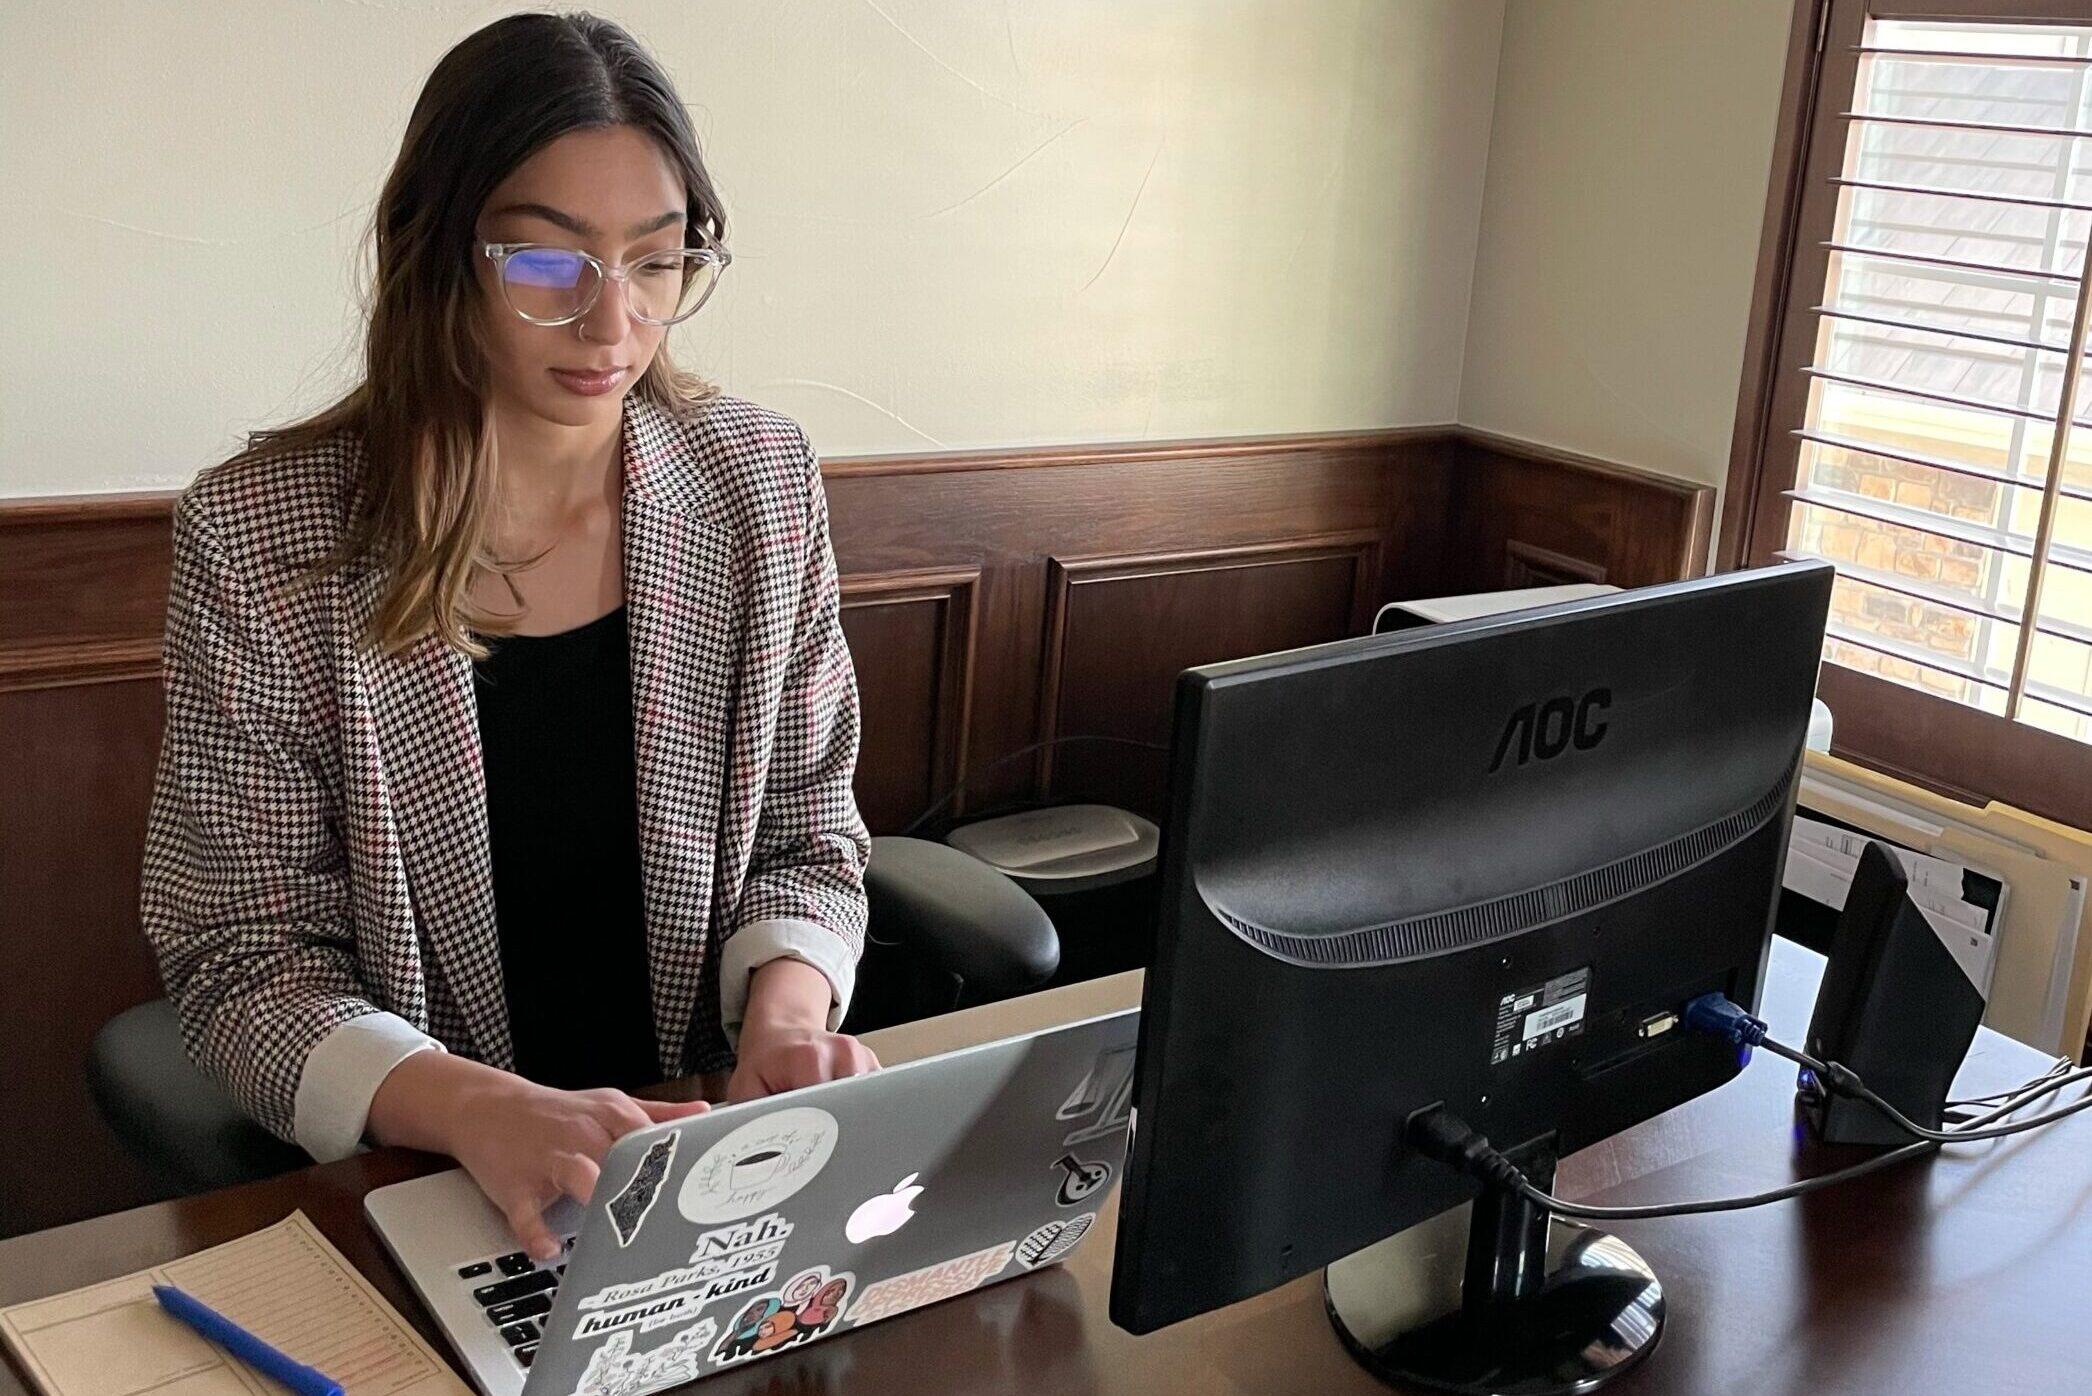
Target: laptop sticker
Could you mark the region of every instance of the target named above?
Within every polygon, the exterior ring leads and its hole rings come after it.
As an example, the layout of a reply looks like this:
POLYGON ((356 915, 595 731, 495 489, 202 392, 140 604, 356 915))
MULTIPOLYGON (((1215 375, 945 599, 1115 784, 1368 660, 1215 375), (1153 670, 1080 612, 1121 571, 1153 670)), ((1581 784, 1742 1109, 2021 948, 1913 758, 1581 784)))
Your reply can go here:
POLYGON ((1035 1268, 1057 1262, 1070 1252, 1096 1220, 1096 1213, 1090 1212, 1065 1220, 1056 1219, 1041 1225, 1017 1246, 1016 1257, 1025 1268, 1035 1268))
POLYGON ((996 1246, 872 1284, 863 1291, 851 1313, 851 1323, 854 1328, 971 1291, 998 1275, 1007 1265, 1015 1249, 1015 1242, 1006 1242, 996 1246))
POLYGON ((654 1203, 669 1169, 680 1135, 677 1129, 654 1141, 644 1153, 631 1178, 605 1205, 621 1246, 628 1246, 635 1237, 654 1203))
POLYGON ((665 1343, 640 1355, 631 1353, 631 1331, 619 1331, 593 1352, 574 1392, 574 1396, 637 1396, 687 1383, 701 1374, 704 1351, 716 1334, 717 1323, 707 1317, 680 1330, 665 1343))
POLYGON ((689 1221, 708 1226, 735 1221, 779 1206, 818 1176, 833 1152, 838 1136, 838 1123, 825 1109, 802 1106, 772 1111, 731 1131, 703 1154, 685 1176, 678 1197, 678 1208, 689 1221))
POLYGON ((578 1301, 582 1311, 623 1305, 665 1293, 703 1285, 705 1297, 698 1301, 699 1306, 711 1299, 768 1284, 774 1277, 774 1264, 795 1228, 782 1215, 771 1211, 763 1217, 701 1232, 686 1264, 645 1280, 613 1284, 578 1301), (759 1278, 745 1281, 740 1277, 758 1273, 759 1278))
POLYGON ((1065 1173, 1056 1194, 1057 1204, 1064 1207, 1074 1206, 1101 1190, 1113 1175, 1111 1165, 1104 1162, 1082 1162, 1072 1154, 1063 1154, 1052 1166, 1062 1169, 1065 1173))
POLYGON ((705 1301, 697 1291, 675 1293, 642 1301, 624 1308, 592 1312, 584 1315, 573 1333, 576 1340, 605 1335, 628 1328, 643 1332, 667 1326, 681 1319, 694 1317, 705 1301))
POLYGON ((1128 1044, 1102 1049, 1084 1079, 1075 1087, 1056 1114, 1059 1121, 1089 1121, 1074 1128, 1063 1139, 1063 1148, 1071 1148, 1125 1129, 1130 1116, 1134 1071, 1135 1046, 1128 1044))
POLYGON ((758 1298, 742 1308, 711 1355, 716 1366, 721 1367, 767 1355, 818 1336, 836 1323, 846 1306, 855 1277, 853 1273, 831 1274, 825 1266, 818 1266, 798 1274, 775 1294, 758 1298))
POLYGON ((917 1174, 911 1173, 905 1177, 889 1192, 878 1194, 861 1204, 852 1212, 845 1225, 846 1239, 853 1244, 862 1244, 872 1239, 892 1234, 913 1218, 913 1202, 926 1189, 916 1183, 917 1174))

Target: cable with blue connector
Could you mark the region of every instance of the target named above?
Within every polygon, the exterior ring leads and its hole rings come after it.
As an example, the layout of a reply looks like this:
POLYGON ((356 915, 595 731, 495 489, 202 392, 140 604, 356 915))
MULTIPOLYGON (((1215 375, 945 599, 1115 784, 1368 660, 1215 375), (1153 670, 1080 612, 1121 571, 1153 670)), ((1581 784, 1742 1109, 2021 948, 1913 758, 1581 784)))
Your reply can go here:
POLYGON ((2092 1106, 2092 1091, 2066 1106, 2026 1120, 1991 1126, 2065 1087, 2092 1079, 2092 1067, 2071 1068, 2065 1062, 2017 1088, 1959 1104, 1966 1106, 1997 1101, 1991 1108, 1952 1130, 1930 1130, 1909 1120, 1840 1063, 1821 1061, 1769 1038, 1767 1024, 1717 992, 1691 1000, 1681 1017, 1690 1029, 1731 1042, 1745 1055, 1759 1045, 1800 1065, 1828 1089, 1866 1101, 1915 1136, 1914 1141, 1855 1165, 1755 1194, 1690 1202, 1609 1208, 1559 1199, 1531 1184, 1520 1169, 1463 1120, 1440 1107, 1410 1117, 1406 1141, 1420 1152, 1484 1183, 1519 1195, 1553 1213, 1589 1221, 1641 1220, 1754 1208, 1834 1186, 1936 1151, 1948 1144, 1999 1138, 2037 1128, 2092 1106))
MULTIPOLYGON (((1941 1131, 1919 1124, 1865 1085, 1858 1075, 1837 1061, 1822 1061, 1769 1037, 1767 1024, 1717 992, 1699 996, 1688 1004, 1683 1018, 1687 1026, 1745 1047, 1761 1047, 1798 1064, 1826 1090, 1866 1102, 1916 1139, 1942 1144, 2000 1138, 2038 1128, 2092 1106, 2092 1093, 2047 1114, 1993 1128, 1980 1128, 1973 1123, 1941 1131)), ((2045 1086, 2052 1081, 2067 1085, 2071 1076, 2058 1077, 2052 1070, 2016 1089, 2022 1092, 2045 1086)))

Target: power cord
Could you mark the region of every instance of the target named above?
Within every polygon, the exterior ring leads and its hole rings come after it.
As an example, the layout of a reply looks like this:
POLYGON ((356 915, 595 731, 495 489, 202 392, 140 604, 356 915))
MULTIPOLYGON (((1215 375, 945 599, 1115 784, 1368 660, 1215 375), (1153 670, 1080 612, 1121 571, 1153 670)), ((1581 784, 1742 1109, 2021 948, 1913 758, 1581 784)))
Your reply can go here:
MULTIPOLYGON (((1409 1143, 1421 1153, 1492 1186, 1511 1191, 1557 1215, 1583 1220, 1605 1222, 1643 1220, 1741 1210, 1771 1204, 1836 1186, 1937 1151, 1947 1144, 1995 1138, 2042 1126, 2092 1106, 2092 1091, 2062 1109, 1993 1130, 1987 1127, 2071 1085, 2092 1079, 2092 1067, 2074 1068, 2062 1063, 2022 1086, 1968 1103, 1998 1102, 1959 1129, 1927 1132, 1913 1141, 1858 1164, 1754 1194, 1677 1203, 1609 1207, 1562 1200, 1531 1184, 1521 1170, 1467 1123, 1440 1106, 1413 1115, 1405 1132, 1409 1143)), ((1719 995, 1708 995, 1688 1005, 1686 1024, 1745 1046, 1762 1045, 1794 1060, 1806 1056, 1765 1038, 1765 1024, 1719 995)), ((1841 1080, 1864 1090, 1856 1075, 1841 1066, 1805 1060, 1801 1064, 1827 1072, 1822 1079, 1833 1090, 1841 1080)), ((1903 1124, 1900 1114, 1877 1097, 1870 1101, 1903 1124)))

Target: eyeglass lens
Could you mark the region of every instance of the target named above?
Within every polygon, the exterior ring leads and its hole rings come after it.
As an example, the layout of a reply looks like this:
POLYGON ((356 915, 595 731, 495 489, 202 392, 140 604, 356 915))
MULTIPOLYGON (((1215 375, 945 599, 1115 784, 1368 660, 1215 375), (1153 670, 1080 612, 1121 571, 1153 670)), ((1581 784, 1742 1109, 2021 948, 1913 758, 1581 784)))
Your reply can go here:
MULTIPOLYGON (((574 251, 552 248, 524 248, 507 256, 503 274, 504 291, 512 308, 526 319, 554 324, 572 318, 594 301, 601 276, 594 263, 574 251)), ((656 323, 670 322, 691 313, 705 299, 720 270, 717 262, 692 249, 679 249, 648 257, 632 266, 626 286, 630 310, 641 319, 656 323)))

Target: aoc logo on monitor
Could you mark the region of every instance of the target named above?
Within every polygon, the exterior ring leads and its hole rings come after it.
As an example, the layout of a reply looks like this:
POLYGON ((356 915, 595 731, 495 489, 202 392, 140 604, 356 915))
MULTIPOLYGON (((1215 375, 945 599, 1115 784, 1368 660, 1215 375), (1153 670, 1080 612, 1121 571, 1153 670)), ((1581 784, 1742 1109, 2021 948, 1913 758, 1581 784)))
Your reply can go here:
POLYGON ((1565 695, 1523 706, 1510 715, 1497 744, 1488 773, 1499 771, 1507 762, 1521 767, 1532 760, 1550 760, 1569 750, 1591 750, 1601 743, 1610 727, 1605 715, 1613 698, 1609 688, 1599 687, 1577 697, 1565 695))

